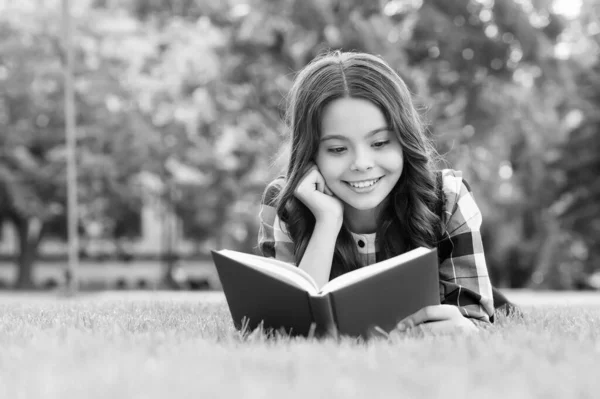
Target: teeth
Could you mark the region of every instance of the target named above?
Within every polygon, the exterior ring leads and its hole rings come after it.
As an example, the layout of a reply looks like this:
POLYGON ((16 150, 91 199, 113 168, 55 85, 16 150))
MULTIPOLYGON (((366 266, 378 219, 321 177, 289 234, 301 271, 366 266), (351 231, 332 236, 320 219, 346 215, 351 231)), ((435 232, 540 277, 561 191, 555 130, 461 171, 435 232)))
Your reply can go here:
POLYGON ((376 183, 379 179, 376 179, 372 180, 355 183, 349 183, 352 187, 359 188, 363 188, 371 186, 376 183))

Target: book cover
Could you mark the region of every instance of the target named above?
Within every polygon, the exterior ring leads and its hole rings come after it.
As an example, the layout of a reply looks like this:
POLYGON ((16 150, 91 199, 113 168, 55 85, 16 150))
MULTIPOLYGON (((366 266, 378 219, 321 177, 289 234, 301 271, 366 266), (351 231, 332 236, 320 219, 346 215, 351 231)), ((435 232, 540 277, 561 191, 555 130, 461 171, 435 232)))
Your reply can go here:
POLYGON ((439 277, 437 251, 432 250, 405 263, 361 280, 359 284, 354 284, 335 290, 331 292, 333 309, 335 314, 336 326, 340 334, 346 335, 367 337, 376 326, 386 332, 390 332, 402 319, 427 306, 440 304, 439 277))
POLYGON ((253 269, 236 260, 213 251, 212 254, 234 324, 237 329, 241 329, 244 322, 249 330, 253 330, 263 323, 263 328, 278 330, 283 329, 291 335, 308 335, 311 325, 314 321, 306 291, 253 269))

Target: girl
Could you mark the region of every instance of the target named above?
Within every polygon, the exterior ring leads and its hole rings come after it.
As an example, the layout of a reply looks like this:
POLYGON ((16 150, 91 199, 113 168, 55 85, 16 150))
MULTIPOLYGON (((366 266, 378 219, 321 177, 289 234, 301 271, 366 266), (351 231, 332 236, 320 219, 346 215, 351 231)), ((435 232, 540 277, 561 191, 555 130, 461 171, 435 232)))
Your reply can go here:
POLYGON ((417 326, 435 332, 454 330, 472 331, 493 320, 494 303, 480 235, 481 215, 468 186, 458 171, 449 170, 435 171, 433 165, 433 148, 424 135, 424 129, 405 83, 382 59, 365 53, 346 53, 337 51, 316 58, 299 73, 290 92, 286 120, 291 131, 291 150, 286 176, 270 183, 264 192, 260 215, 259 248, 262 255, 293 263, 310 274, 321 285, 341 274, 394 256, 419 246, 438 248, 441 305, 423 308, 399 323, 399 331, 417 326))

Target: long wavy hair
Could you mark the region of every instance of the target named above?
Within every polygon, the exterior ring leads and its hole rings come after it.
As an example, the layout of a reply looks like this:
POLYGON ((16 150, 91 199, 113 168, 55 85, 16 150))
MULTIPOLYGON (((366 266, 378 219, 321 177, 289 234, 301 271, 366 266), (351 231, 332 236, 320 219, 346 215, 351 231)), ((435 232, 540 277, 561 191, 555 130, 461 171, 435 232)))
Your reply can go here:
MULTIPOLYGON (((377 242, 379 247, 378 262, 419 246, 432 247, 437 243, 441 227, 441 220, 436 210, 439 205, 440 195, 436 182, 433 160, 436 153, 430 141, 425 137, 423 124, 413 103, 409 89, 397 73, 379 57, 364 53, 334 51, 324 54, 315 59, 299 72, 287 99, 286 123, 290 133, 290 151, 285 183, 277 199, 277 213, 281 221, 285 223, 294 245, 295 260, 298 265, 303 256, 315 225, 315 219, 310 210, 294 196, 294 191, 317 154, 321 133, 322 110, 333 100, 346 97, 366 99, 380 108, 389 126, 397 136, 402 147, 404 158, 402 175, 386 201, 386 206, 378 216, 377 242)), ((351 233, 344 223, 336 241, 330 278, 361 267, 357 250, 351 233)))

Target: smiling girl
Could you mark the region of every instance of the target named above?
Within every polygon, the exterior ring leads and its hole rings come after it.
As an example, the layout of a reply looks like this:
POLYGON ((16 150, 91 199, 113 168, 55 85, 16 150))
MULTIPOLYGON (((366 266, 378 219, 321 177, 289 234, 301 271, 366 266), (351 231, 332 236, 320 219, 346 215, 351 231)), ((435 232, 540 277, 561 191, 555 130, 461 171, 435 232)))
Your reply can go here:
POLYGON ((338 275, 384 260, 420 246, 438 249, 441 305, 423 308, 399 323, 398 330, 419 326, 435 332, 453 330, 474 331, 480 323, 486 324, 493 320, 494 304, 480 233, 481 214, 461 173, 450 169, 436 170, 433 165, 433 148, 424 134, 424 129, 405 83, 383 60, 370 54, 334 52, 316 58, 298 74, 288 98, 287 122, 291 132, 291 149, 286 175, 270 183, 264 192, 260 215, 259 248, 263 255, 292 263, 309 273, 320 286, 338 275))

